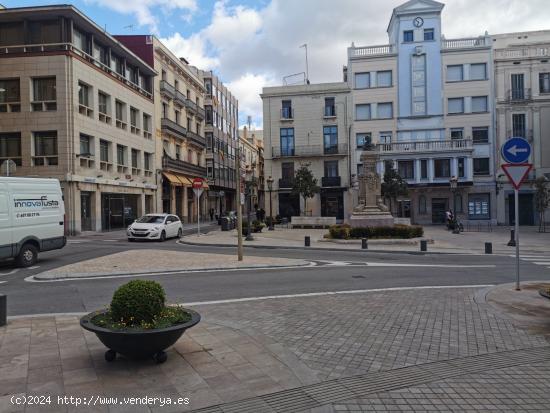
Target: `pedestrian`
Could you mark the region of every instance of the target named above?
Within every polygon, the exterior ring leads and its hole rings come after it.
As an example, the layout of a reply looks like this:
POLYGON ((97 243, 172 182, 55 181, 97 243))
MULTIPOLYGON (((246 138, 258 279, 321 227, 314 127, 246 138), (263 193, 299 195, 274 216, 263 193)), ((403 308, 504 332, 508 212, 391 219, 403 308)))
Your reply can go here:
POLYGON ((452 213, 450 209, 449 209, 445 212, 446 218, 447 229, 449 230, 451 229, 452 217, 452 213))
POLYGON ((214 210, 212 207, 209 211, 210 219, 210 221, 213 221, 214 219, 214 210))

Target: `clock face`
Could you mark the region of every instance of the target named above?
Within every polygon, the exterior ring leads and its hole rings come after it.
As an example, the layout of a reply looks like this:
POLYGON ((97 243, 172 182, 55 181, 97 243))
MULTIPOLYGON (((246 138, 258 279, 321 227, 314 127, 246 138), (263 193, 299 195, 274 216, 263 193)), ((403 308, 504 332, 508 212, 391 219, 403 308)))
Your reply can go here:
POLYGON ((413 22, 414 26, 417 27, 422 27, 424 20, 420 17, 416 17, 413 22))

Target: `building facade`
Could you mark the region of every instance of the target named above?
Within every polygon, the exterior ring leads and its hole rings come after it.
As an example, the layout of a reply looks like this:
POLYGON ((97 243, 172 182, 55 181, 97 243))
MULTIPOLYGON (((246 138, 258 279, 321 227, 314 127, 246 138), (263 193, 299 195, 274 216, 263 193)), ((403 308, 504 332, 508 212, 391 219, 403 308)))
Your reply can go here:
POLYGON ((238 101, 221 81, 210 71, 200 71, 200 75, 203 80, 205 88, 205 127, 206 149, 206 173, 210 189, 208 194, 207 209, 213 209, 217 215, 227 211, 236 210, 236 192, 238 176, 236 169, 236 157, 238 142, 238 101))
POLYGON ((146 35, 137 36, 116 36, 119 40, 154 68, 159 75, 154 80, 155 108, 154 122, 155 126, 156 160, 158 167, 156 177, 158 184, 156 210, 178 215, 183 222, 196 222, 198 207, 202 216, 206 216, 208 192, 208 186, 206 182, 202 185, 205 189, 198 203, 193 191, 192 182, 195 178, 206 179, 206 141, 204 135, 205 112, 204 108, 205 90, 199 71, 184 60, 178 58, 154 36, 146 35))
POLYGON ((249 130, 246 126, 239 130, 239 138, 243 165, 246 170, 247 165, 251 165, 254 172, 254 177, 256 182, 255 193, 255 204, 260 208, 265 209, 265 167, 264 158, 263 135, 263 131, 259 130, 249 130))
POLYGON ((153 83, 154 69, 72 6, 46 6, 2 9, 0 13, 0 161, 11 159, 17 164, 16 176, 50 177, 59 179, 63 190, 69 234, 91 230, 95 231, 124 228, 142 214, 154 210, 154 197, 157 186, 155 161, 153 83))
MULTIPOLYGON (((265 174, 273 178, 272 209, 274 216, 289 217, 304 214, 315 216, 335 216, 340 223, 346 219, 347 211, 351 211, 353 204, 350 188, 352 170, 350 160, 348 105, 350 95, 347 83, 310 84, 294 86, 265 87, 262 94, 264 127, 265 174), (293 180, 296 170, 306 163, 317 179, 321 191, 312 199, 308 200, 307 208, 299 195, 292 193, 293 180)), ((266 210, 269 210, 269 202, 266 202, 266 210)))

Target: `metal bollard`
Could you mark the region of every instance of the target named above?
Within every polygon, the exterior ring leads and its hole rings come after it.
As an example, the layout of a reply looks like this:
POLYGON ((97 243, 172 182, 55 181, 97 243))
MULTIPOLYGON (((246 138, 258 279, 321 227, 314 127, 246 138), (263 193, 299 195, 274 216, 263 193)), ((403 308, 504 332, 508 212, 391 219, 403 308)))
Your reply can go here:
POLYGON ((507 244, 507 246, 516 246, 515 237, 515 229, 511 229, 511 236, 510 240, 507 244))
POLYGON ((7 324, 7 296, 5 295, 0 295, 0 327, 1 327, 7 324))
POLYGON ((420 243, 420 251, 424 251, 423 252, 427 251, 427 240, 421 240, 420 243))
POLYGON ((364 249, 368 249, 368 242, 367 238, 362 238, 361 248, 364 249))
POLYGON ((485 254, 492 254, 492 243, 490 242, 485 242, 485 254))
POLYGON ((306 247, 310 247, 310 236, 305 236, 304 243, 306 247))

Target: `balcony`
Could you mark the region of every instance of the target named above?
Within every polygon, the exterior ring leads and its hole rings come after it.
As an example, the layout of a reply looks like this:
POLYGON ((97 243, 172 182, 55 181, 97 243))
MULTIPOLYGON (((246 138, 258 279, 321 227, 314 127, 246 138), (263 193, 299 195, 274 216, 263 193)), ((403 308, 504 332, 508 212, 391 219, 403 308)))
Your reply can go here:
POLYGON ((452 139, 450 140, 413 141, 408 141, 379 144, 377 145, 381 154, 388 153, 421 153, 447 151, 458 151, 473 150, 472 139, 452 139))
POLYGON ((289 121, 293 120, 294 116, 294 112, 292 108, 290 107, 282 107, 284 108, 280 109, 280 120, 283 121, 289 121))
POLYGON ((289 189, 293 187, 294 183, 294 179, 292 178, 280 178, 278 183, 279 188, 289 189))
POLYGON ((340 175, 335 177, 322 177, 321 181, 322 187, 340 187, 341 185, 341 179, 340 175))
POLYGON ((272 158, 297 157, 307 157, 330 156, 344 156, 348 154, 348 144, 338 144, 328 146, 318 145, 297 146, 293 148, 288 148, 272 147, 272 158))
POLYGON ((184 95, 180 92, 179 91, 175 91, 175 99, 176 103, 180 105, 182 107, 184 107, 186 103, 186 96, 184 95))
POLYGON ((175 97, 176 93, 174 86, 170 85, 167 81, 163 80, 161 80, 160 85, 160 92, 169 98, 172 99, 175 97))
POLYGON ((197 106, 197 109, 196 116, 202 120, 203 119, 205 119, 205 110, 199 106, 197 106))
POLYGON ((187 110, 194 114, 198 113, 197 112, 197 107, 196 103, 189 99, 187 99, 186 98, 185 103, 187 110))
POLYGON ((206 168, 198 165, 195 165, 186 161, 175 159, 167 156, 163 156, 162 161, 162 168, 167 169, 184 174, 190 175, 196 177, 206 177, 206 168))
POLYGON ((355 58, 365 58, 391 55, 396 53, 393 45, 378 45, 376 46, 357 47, 353 46, 348 49, 348 57, 352 59, 355 58))
POLYGON ((441 50, 454 50, 471 49, 491 47, 490 39, 488 37, 481 36, 477 37, 471 38, 447 39, 442 39, 441 50))
POLYGON ((187 130, 186 128, 167 118, 162 118, 161 121, 161 130, 164 132, 171 133, 169 134, 175 135, 180 138, 185 138, 187 134, 187 130))
POLYGON ((531 88, 527 88, 523 89, 519 88, 517 89, 511 89, 507 91, 506 96, 506 102, 513 103, 523 103, 523 102, 531 100, 531 88))
POLYGON ((187 138, 193 141, 193 143, 200 145, 201 147, 205 147, 206 146, 206 142, 205 138, 196 133, 189 130, 187 130, 186 134, 187 138))

